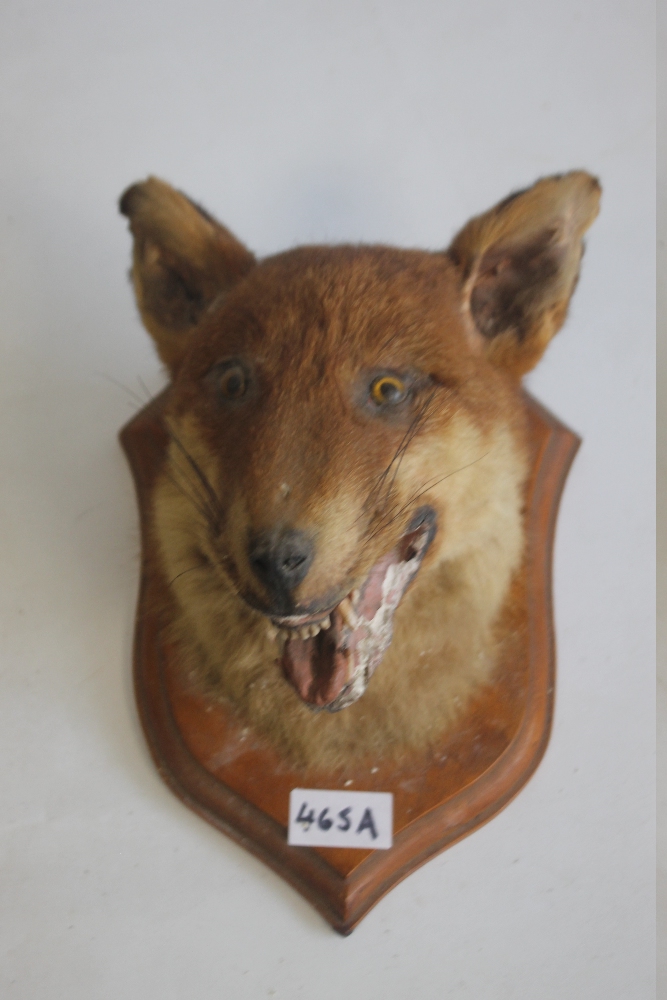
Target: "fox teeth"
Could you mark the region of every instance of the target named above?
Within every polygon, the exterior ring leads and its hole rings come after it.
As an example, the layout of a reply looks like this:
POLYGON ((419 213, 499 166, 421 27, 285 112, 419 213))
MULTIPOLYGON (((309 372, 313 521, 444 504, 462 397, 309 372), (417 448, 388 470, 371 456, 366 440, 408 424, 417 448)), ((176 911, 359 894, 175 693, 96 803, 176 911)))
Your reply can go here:
POLYGON ((278 637, 288 640, 298 637, 304 640, 316 636, 321 630, 330 628, 331 624, 331 620, 329 616, 320 623, 291 628, 289 627, 279 629, 272 625, 267 626, 267 633, 271 639, 278 637))
POLYGON ((351 600, 353 605, 357 605, 360 597, 360 589, 354 589, 351 594, 351 600))
POLYGON ((338 609, 344 621, 351 629, 355 629, 358 623, 357 617, 353 609, 349 598, 346 597, 338 606, 338 609))

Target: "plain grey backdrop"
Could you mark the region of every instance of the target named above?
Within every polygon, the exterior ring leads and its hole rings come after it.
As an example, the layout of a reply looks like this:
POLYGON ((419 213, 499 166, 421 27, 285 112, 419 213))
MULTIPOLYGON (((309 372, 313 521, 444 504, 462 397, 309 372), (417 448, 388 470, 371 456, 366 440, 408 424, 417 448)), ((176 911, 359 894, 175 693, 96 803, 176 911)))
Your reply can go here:
POLYGON ((657 270, 657 376, 658 399, 657 420, 657 493, 658 499, 657 568, 658 601, 657 606, 658 668, 657 672, 658 768, 658 905, 657 909, 658 971, 658 997, 667 997, 667 684, 667 176, 666 172, 667 158, 667 68, 665 57, 667 50, 667 5, 663 0, 658 7, 658 64, 657 69, 658 119, 657 137, 658 141, 657 270))
POLYGON ((5 0, 0 13, 0 471, 0 949, 0 995, 19 1000, 280 998, 467 998, 483 1000, 647 1000, 654 995, 653 349, 654 337, 654 8, 644 0, 555 0, 471 3, 341 0, 107 2, 5 0), (596 172, 604 187, 602 213, 592 230, 570 318, 529 383, 534 394, 584 437, 563 501, 556 546, 555 591, 559 662, 556 719, 550 747, 534 779, 503 814, 398 886, 345 941, 274 874, 184 808, 161 783, 145 748, 131 696, 130 657, 138 565, 138 533, 132 485, 115 434, 135 410, 134 393, 158 389, 164 376, 136 315, 127 278, 131 243, 115 203, 124 186, 153 172, 182 188, 214 212, 260 255, 310 241, 382 241, 407 246, 442 247, 465 220, 536 177, 577 166, 596 172))

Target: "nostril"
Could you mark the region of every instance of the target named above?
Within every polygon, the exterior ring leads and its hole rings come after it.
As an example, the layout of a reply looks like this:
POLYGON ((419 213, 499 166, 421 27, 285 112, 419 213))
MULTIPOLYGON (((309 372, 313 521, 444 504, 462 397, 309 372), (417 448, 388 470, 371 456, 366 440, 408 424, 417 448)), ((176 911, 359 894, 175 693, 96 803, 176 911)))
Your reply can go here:
POLYGON ((252 555, 250 560, 254 570, 261 576, 267 575, 270 571, 271 566, 268 554, 252 555))
POLYGON ((270 592, 275 593, 294 590, 306 576, 314 557, 314 545, 305 533, 292 529, 281 531, 266 532, 252 541, 249 547, 249 560, 254 572, 270 592))
POLYGON ((294 555, 286 557, 282 563, 283 569, 289 573, 291 573, 304 563, 306 559, 306 555, 300 554, 302 555, 294 555))

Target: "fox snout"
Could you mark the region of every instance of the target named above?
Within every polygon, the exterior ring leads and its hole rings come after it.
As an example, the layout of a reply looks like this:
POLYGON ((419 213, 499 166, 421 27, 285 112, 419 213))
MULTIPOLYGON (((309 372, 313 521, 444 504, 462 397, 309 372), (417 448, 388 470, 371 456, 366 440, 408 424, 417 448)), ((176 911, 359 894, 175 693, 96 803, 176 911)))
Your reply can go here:
POLYGON ((265 531, 251 538, 248 547, 248 560, 252 571, 266 592, 269 600, 269 613, 278 616, 288 615, 295 610, 294 592, 305 579, 313 562, 315 551, 314 541, 306 532, 287 527, 281 527, 265 531))

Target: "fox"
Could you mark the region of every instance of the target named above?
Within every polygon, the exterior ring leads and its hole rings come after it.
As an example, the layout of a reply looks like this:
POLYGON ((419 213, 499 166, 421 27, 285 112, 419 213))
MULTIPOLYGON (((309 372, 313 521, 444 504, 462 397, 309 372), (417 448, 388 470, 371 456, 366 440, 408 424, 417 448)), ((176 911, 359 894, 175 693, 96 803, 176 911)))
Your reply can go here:
POLYGON ((584 235, 598 214, 601 189, 597 178, 581 169, 541 179, 467 222, 444 250, 431 251, 362 244, 301 246, 260 260, 203 207, 155 176, 127 188, 119 203, 133 237, 131 277, 139 313, 170 378, 163 417, 169 445, 150 497, 150 531, 165 596, 158 611, 165 636, 178 652, 179 670, 213 703, 220 703, 291 766, 320 769, 430 752, 464 717, 467 704, 498 675, 502 618, 525 559, 525 492, 530 463, 522 382, 564 322, 580 271, 584 235))

